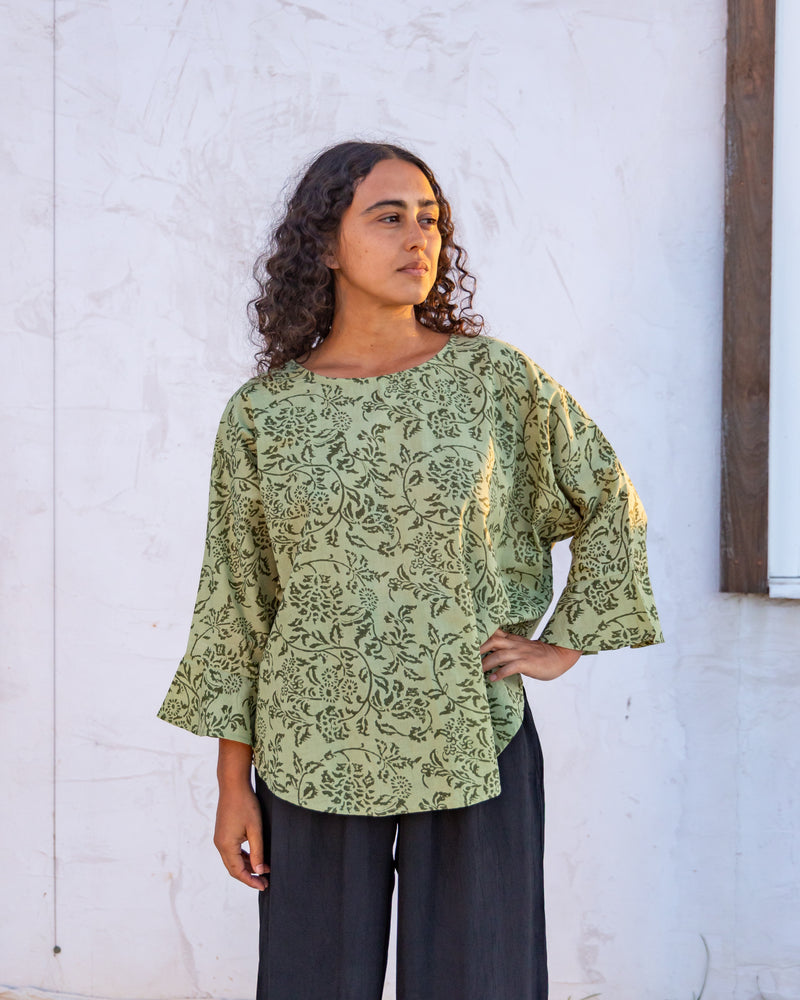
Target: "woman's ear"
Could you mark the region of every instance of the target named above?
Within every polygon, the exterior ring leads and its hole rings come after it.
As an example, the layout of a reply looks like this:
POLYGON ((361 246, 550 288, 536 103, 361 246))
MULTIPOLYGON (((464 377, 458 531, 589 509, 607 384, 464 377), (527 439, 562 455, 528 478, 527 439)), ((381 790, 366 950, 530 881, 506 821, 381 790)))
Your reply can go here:
POLYGON ((338 269, 339 265, 337 259, 335 249, 329 248, 324 251, 321 258, 324 265, 330 269, 338 269))

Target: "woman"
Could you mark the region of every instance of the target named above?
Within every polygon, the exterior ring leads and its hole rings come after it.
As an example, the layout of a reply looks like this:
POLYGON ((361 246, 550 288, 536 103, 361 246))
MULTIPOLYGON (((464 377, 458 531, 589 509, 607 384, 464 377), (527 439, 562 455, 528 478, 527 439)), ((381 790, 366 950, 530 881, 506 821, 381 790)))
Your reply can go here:
POLYGON ((583 653, 662 641, 647 574, 644 510, 606 439, 565 390, 515 348, 481 334, 482 319, 471 311, 473 283, 453 234, 450 208, 431 170, 417 156, 396 146, 348 141, 323 152, 305 172, 256 271, 263 294, 253 302, 261 338, 260 374, 234 394, 223 416, 215 448, 206 552, 189 646, 159 714, 169 722, 219 739, 219 797, 215 842, 231 875, 262 892, 258 1000, 378 1000, 382 991, 395 869, 398 875, 398 997, 407 1000, 545 1000, 547 987, 542 880, 543 804, 541 753, 521 677, 549 680, 562 675, 583 653), (552 598, 551 545, 571 536, 573 557, 568 583, 538 641, 530 638, 552 598))

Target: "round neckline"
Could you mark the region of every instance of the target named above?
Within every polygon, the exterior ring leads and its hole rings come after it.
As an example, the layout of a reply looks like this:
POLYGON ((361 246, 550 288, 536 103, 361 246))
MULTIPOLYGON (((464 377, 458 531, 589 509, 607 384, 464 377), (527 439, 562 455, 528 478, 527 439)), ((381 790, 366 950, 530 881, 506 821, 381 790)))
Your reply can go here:
POLYGON ((368 383, 391 378, 420 370, 434 363, 441 358, 448 348, 456 335, 450 334, 445 342, 435 354, 416 365, 393 372, 368 376, 340 376, 326 375, 312 371, 292 358, 289 363, 306 376, 318 380, 323 380, 327 382, 354 383, 368 383))

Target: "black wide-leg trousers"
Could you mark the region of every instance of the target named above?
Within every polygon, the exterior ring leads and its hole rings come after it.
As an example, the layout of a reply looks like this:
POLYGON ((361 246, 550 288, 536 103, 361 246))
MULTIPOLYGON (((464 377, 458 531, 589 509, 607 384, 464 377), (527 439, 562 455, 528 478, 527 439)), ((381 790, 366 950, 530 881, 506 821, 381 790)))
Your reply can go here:
POLYGON ((522 727, 498 758, 502 791, 499 797, 469 807, 388 817, 347 816, 306 810, 275 797, 257 775, 256 788, 263 813, 266 859, 271 867, 270 888, 260 894, 260 953, 257 1000, 380 1000, 385 976, 395 869, 398 877, 397 1000, 548 1000, 543 885, 543 839, 544 813, 542 752, 528 704, 522 727))

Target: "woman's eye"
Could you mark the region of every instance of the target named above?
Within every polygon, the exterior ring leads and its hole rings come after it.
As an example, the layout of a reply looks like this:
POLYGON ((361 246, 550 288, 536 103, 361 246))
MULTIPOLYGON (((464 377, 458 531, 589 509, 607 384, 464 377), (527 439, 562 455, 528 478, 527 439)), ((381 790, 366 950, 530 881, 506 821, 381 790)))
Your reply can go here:
POLYGON ((385 216, 381 218, 381 221, 386 222, 395 222, 399 221, 399 217, 396 213, 391 215, 385 216))

